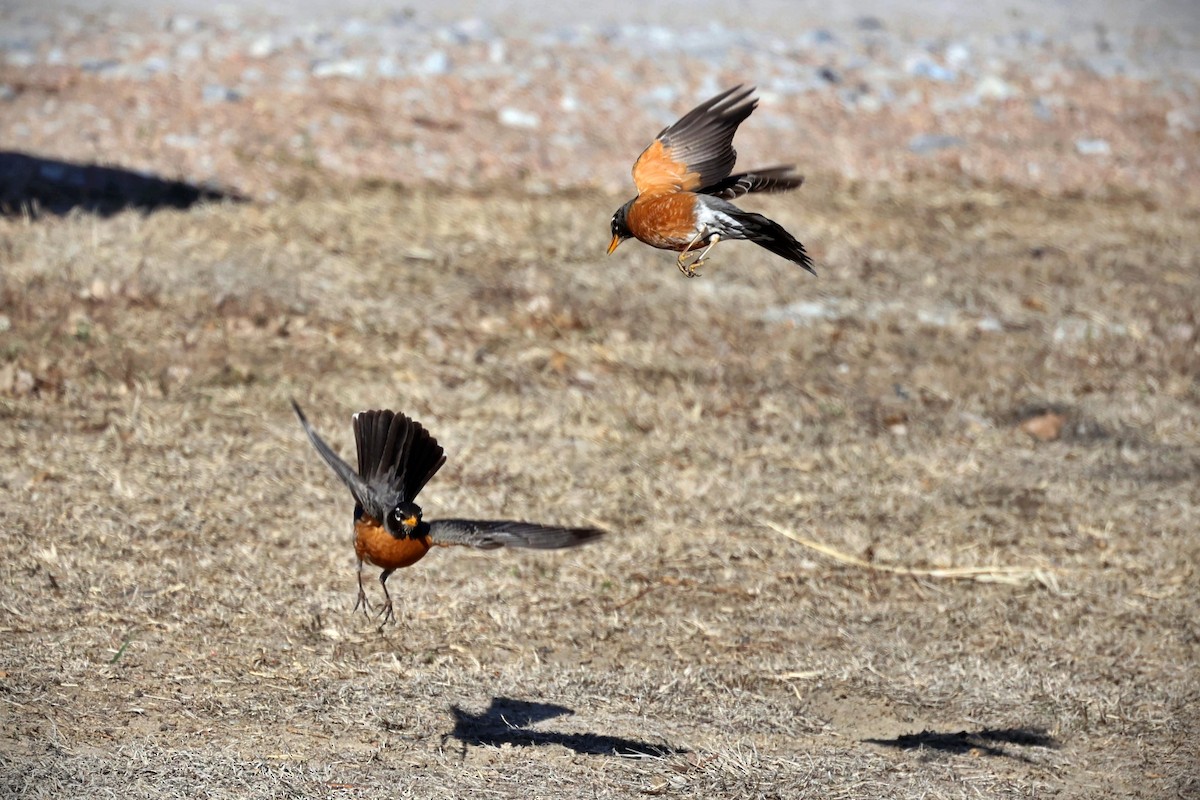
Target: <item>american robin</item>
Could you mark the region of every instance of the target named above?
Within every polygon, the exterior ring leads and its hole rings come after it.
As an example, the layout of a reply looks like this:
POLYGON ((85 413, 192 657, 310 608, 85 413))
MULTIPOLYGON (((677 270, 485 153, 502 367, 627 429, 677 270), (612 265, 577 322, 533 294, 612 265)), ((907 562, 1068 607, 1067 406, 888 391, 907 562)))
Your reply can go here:
POLYGON ((782 192, 800 187, 804 177, 794 174, 794 166, 779 166, 731 175, 737 157, 731 142, 739 125, 751 114, 759 102, 751 97, 755 89, 737 86, 700 105, 663 130, 635 162, 632 172, 638 195, 618 209, 611 219, 612 240, 608 249, 609 255, 627 238, 634 237, 656 248, 680 251, 676 264, 686 277, 694 277, 710 251, 722 239, 747 239, 815 273, 804 247, 779 224, 759 214, 744 211, 727 201, 755 192, 782 192))
POLYGON ((381 626, 395 617, 386 581, 396 569, 409 566, 420 560, 432 547, 457 545, 490 550, 505 546, 539 549, 555 549, 581 545, 603 536, 605 532, 594 528, 566 528, 515 521, 483 521, 456 519, 424 521, 421 508, 413 502, 419 492, 445 462, 444 450, 420 423, 391 410, 372 410, 355 413, 353 421, 358 457, 357 472, 336 454, 316 433, 294 399, 291 403, 307 435, 316 450, 349 489, 356 502, 354 513, 355 549, 358 559, 358 594, 354 610, 362 606, 365 614, 371 611, 361 579, 364 560, 383 569, 379 579, 385 596, 381 626))

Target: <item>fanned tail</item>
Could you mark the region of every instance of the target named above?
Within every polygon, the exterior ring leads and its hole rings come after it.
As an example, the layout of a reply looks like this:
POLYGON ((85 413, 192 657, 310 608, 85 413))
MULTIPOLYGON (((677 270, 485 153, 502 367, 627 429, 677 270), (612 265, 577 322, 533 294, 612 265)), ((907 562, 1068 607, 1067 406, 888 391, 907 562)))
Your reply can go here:
POLYGON ((437 471, 445 461, 443 450, 423 426, 403 414, 387 410, 368 410, 354 415, 354 429, 358 454, 358 472, 372 489, 389 498, 399 495, 399 500, 412 501, 424 485, 437 471))
POLYGON ((741 225, 744 238, 755 243, 771 252, 797 264, 812 274, 816 275, 812 260, 806 252, 804 246, 780 225, 766 217, 756 213, 736 209, 729 214, 741 225))

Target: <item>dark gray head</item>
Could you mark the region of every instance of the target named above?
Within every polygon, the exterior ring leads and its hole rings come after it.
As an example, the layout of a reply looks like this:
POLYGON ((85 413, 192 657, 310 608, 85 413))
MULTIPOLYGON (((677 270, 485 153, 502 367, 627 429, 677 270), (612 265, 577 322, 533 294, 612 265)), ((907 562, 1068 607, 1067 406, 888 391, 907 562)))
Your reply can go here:
POLYGON ((635 197, 619 208, 614 214, 611 220, 611 231, 613 237, 607 252, 611 254, 619 245, 624 240, 632 237, 633 233, 628 226, 628 213, 630 208, 636 199, 635 197))
POLYGON ((389 533, 398 538, 412 536, 422 523, 422 509, 414 503, 405 501, 398 504, 389 512, 384 524, 389 533))

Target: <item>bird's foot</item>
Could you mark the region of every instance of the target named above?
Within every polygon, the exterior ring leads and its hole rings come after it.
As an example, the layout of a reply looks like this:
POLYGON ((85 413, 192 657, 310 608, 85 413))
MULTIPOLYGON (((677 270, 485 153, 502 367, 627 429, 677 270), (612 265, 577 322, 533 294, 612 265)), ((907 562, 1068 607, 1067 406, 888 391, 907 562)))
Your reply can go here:
POLYGON ((371 607, 365 592, 363 588, 360 586, 357 598, 354 606, 351 613, 353 613, 361 607, 365 616, 369 618, 371 617, 371 607))
POLYGON ((696 268, 704 264, 706 259, 700 258, 695 258, 689 262, 684 257, 680 257, 677 262, 678 268, 685 277, 692 278, 696 277, 700 275, 696 268))
POLYGON ((394 622, 395 618, 392 601, 389 598, 382 608, 378 617, 380 621, 379 628, 380 632, 390 622, 394 622))

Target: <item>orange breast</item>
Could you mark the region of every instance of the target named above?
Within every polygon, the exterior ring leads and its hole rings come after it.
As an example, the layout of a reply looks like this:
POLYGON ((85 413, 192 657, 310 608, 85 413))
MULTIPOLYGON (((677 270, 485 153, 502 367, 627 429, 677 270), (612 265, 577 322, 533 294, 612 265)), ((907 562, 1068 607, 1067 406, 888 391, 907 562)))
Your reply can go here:
POLYGON ((429 549, 431 544, 428 536, 420 538, 395 538, 382 525, 366 515, 355 521, 355 550, 359 559, 385 569, 394 569, 406 567, 419 561, 429 549))
POLYGON ((697 232, 695 213, 696 195, 690 192, 674 192, 665 194, 638 197, 628 211, 627 225, 636 238, 654 247, 680 251, 687 247, 697 232))

